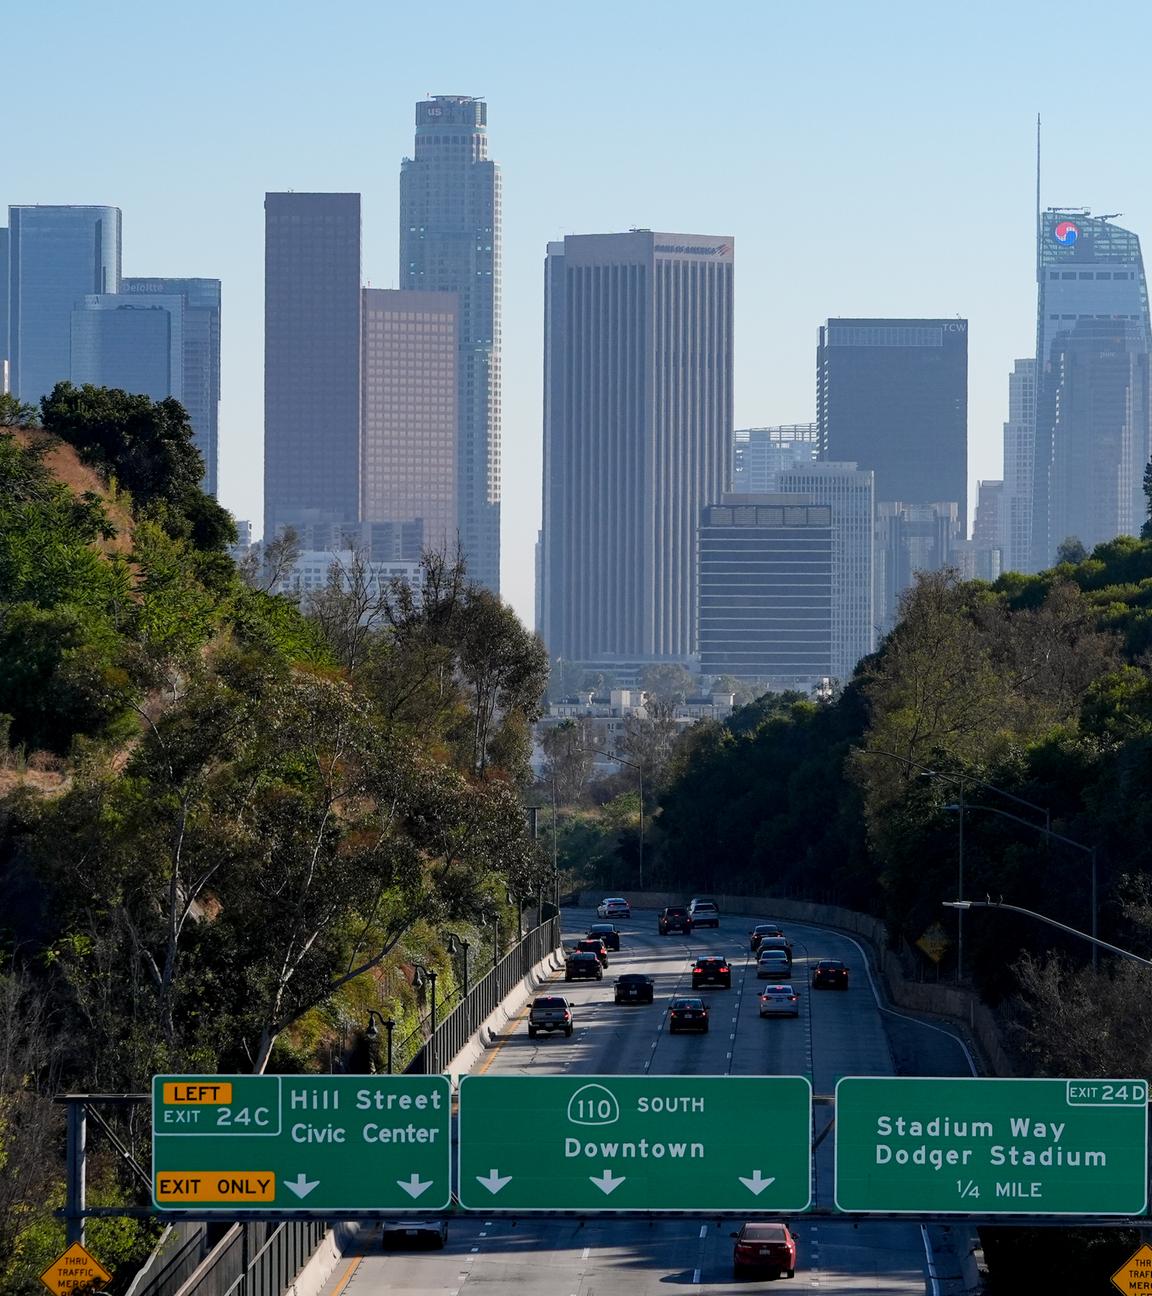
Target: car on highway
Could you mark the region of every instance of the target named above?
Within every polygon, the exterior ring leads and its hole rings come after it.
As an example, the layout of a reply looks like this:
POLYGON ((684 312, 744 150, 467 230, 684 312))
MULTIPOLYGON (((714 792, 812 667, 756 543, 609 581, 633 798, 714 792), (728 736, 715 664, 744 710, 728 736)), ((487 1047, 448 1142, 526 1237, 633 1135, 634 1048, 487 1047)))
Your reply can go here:
POLYGON ((716 985, 725 988, 731 988, 731 968, 727 959, 719 956, 707 956, 696 959, 692 969, 692 988, 697 989, 705 985, 716 985))
POLYGON ((798 995, 791 983, 779 983, 766 986, 759 997, 759 1017, 778 1016, 799 1017, 799 1002, 798 995))
POLYGON ((631 919, 631 905, 624 897, 610 897, 604 899, 597 907, 597 916, 604 919, 613 918, 631 919))
POLYGON ((777 949, 761 950, 758 957, 757 968, 757 978, 779 981, 786 980, 791 971, 791 962, 785 951, 777 949))
POLYGON ((561 1030, 567 1038, 572 1036, 574 1019, 571 1004, 564 996, 537 996, 530 1007, 528 1026, 528 1036, 533 1039, 539 1032, 550 1033, 561 1030))
POLYGON ((651 977, 641 974, 625 974, 615 979, 614 987, 614 1000, 615 1004, 630 1003, 645 1003, 652 1004, 654 1000, 654 983, 651 977))
POLYGON ((746 1222, 738 1231, 730 1234, 735 1240, 733 1258, 733 1278, 738 1280, 754 1273, 768 1273, 777 1277, 794 1278, 797 1254, 796 1241, 784 1221, 756 1221, 746 1222))
POLYGON ((758 954, 762 955, 767 951, 780 951, 785 955, 790 966, 793 958, 793 951, 791 943, 785 936, 763 936, 758 946, 758 954))
POLYGON ((669 1033, 688 1030, 694 1030, 706 1033, 708 1029, 708 1009, 700 997, 677 997, 672 1000, 669 1011, 669 1033))
POLYGON ((588 938, 600 938, 609 950, 620 951, 620 934, 614 924, 608 922, 592 924, 587 933, 588 938))
POLYGON ((689 904, 689 913, 694 927, 707 926, 718 928, 720 919, 718 906, 712 899, 701 897, 692 899, 689 904))
POLYGON ((812 978, 812 988, 836 988, 847 991, 849 983, 849 968, 840 960, 823 959, 818 961, 813 969, 812 978))
POLYGON ((443 1219, 402 1219, 383 1221, 381 1241, 383 1249, 422 1248, 442 1249, 447 1243, 447 1221, 443 1219))
POLYGON ((668 906, 662 910, 658 916, 658 934, 666 935, 673 931, 691 934, 693 923, 687 907, 683 906, 668 906))
POLYGON ((565 961, 565 981, 571 981, 579 979, 603 980, 603 967, 599 958, 595 952, 576 950, 568 954, 565 961))
POLYGON ((576 952, 586 952, 595 954, 604 968, 608 967, 608 953, 606 943, 599 937, 587 937, 576 942, 575 948, 576 952))
POLYGON ((778 923, 768 922, 755 925, 749 932, 749 944, 750 952, 756 952, 762 939, 767 936, 778 937, 784 935, 778 923))

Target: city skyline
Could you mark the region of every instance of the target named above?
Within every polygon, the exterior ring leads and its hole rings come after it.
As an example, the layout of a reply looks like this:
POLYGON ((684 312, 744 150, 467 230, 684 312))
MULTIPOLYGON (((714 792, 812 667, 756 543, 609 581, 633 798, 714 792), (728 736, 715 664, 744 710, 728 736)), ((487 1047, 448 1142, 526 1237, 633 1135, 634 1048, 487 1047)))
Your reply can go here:
MULTIPOLYGON (((658 25, 649 13, 593 4, 583 30, 513 4, 479 27, 449 3, 435 43, 428 41, 416 14, 353 6, 354 47, 338 28, 308 35, 278 7, 206 5, 173 46, 167 16, 129 0, 120 31, 77 7, 54 68, 53 95, 45 96, 41 68, 18 61, 7 72, 12 95, 39 106, 8 139, 1 207, 10 203, 115 204, 124 211, 126 273, 218 276, 227 299, 221 425, 221 499, 239 518, 261 519, 262 194, 287 189, 363 192, 367 284, 396 288, 398 160, 411 151, 411 106, 432 90, 486 94, 504 178, 504 498, 504 590, 526 621, 532 618, 532 546, 539 523, 541 348, 540 262, 546 242, 572 231, 650 226, 730 229, 741 245, 741 289, 736 302, 735 420, 738 426, 810 421, 814 417, 812 348, 817 324, 832 315, 963 315, 971 321, 969 481, 1000 477, 1007 373, 1035 348, 1034 122, 1039 109, 1045 121, 1043 203, 1075 201, 1124 215, 1124 225, 1143 234, 1152 227, 1152 180, 1131 164, 1142 148, 1142 33, 1150 29, 1146 10, 1128 7, 1123 49, 1101 29, 1068 41, 1062 6, 1028 3, 1007 11, 926 13, 920 5, 894 4, 880 13, 843 6, 824 17, 757 5, 733 13, 722 50, 703 58, 689 7, 666 8, 658 25), (139 84, 110 84, 98 68, 148 55, 168 48, 166 72, 193 78, 211 66, 220 87, 210 98, 174 101, 162 120, 140 112, 139 84), (377 79, 347 77, 347 61, 366 46, 409 51, 382 93, 377 79), (1113 110, 1104 136, 1081 104, 1091 88, 1108 89, 1113 110), (691 77, 693 110, 668 115, 667 88, 691 77), (764 54, 789 49, 764 88, 764 54), (588 94, 584 74, 592 62, 608 92, 588 94), (597 34, 609 16, 618 39, 606 46, 597 34), (900 36, 913 40, 923 57, 908 61, 900 36), (158 169, 140 166, 141 156, 166 159, 158 169), (100 114, 80 111, 98 95, 100 114), (554 58, 561 31, 567 60, 554 58), (324 85, 322 98, 299 87, 324 85)), ((16 48, 36 48, 52 38, 48 13, 26 7, 5 26, 16 48)))

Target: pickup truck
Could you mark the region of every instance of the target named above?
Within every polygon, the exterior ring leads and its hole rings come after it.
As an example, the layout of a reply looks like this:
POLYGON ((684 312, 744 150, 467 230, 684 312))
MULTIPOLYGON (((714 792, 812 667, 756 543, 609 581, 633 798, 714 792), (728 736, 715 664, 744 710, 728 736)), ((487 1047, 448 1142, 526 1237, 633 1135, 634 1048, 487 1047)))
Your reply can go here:
POLYGON ((550 1033, 562 1030, 566 1037, 571 1037, 573 1033, 573 1016, 569 1002, 563 996, 540 996, 534 1000, 530 1010, 528 1025, 528 1036, 534 1039, 538 1032, 550 1033))

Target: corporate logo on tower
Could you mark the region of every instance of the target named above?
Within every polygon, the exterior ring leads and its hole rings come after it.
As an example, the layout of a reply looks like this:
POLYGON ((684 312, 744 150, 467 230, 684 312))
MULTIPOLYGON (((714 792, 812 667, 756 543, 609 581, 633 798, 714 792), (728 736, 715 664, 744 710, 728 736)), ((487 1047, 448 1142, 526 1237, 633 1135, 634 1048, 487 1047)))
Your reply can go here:
POLYGON ((1068 247, 1074 246, 1079 238, 1080 230, 1074 222, 1064 220, 1055 224, 1053 231, 1053 236, 1060 245, 1068 247))

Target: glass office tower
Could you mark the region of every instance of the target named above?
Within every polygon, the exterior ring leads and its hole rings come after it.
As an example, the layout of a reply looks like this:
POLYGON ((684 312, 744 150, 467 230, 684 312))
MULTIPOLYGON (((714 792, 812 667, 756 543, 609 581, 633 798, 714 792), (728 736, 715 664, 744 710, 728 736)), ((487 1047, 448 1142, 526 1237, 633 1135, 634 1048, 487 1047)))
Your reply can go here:
POLYGON ((494 591, 500 588, 501 427, 500 319, 501 311, 501 209, 499 169, 487 154, 486 103, 470 96, 438 95, 417 104, 414 157, 403 159, 400 180, 400 287, 407 290, 458 293, 458 527, 470 577, 494 591))
POLYGON ((221 281, 209 278, 125 277, 121 283, 121 294, 149 305, 158 302, 179 302, 182 334, 182 351, 179 362, 182 372, 181 387, 172 391, 186 408, 195 436, 195 442, 205 462, 204 490, 214 495, 218 492, 219 416, 221 373, 221 281))
POLYGON ((13 206, 9 208, 9 351, 12 390, 20 400, 34 405, 59 382, 68 380, 71 370, 71 322, 73 307, 87 294, 119 292, 121 270, 121 214, 118 208, 103 206, 13 206))
POLYGON ((956 502, 962 527, 966 517, 967 475, 967 321, 962 319, 831 319, 820 330, 818 353, 818 417, 821 460, 852 462, 875 473, 875 499, 914 505, 956 502))
POLYGON ((9 268, 9 232, 7 228, 0 228, 0 394, 7 394, 10 383, 8 361, 9 354, 8 343, 8 290, 9 268))
POLYGON ((570 236, 547 247, 545 302, 544 462, 542 631, 551 657, 592 664, 686 661, 697 652, 697 531, 704 507, 718 502, 730 482, 732 452, 733 316, 734 247, 729 237, 634 230, 627 233, 570 236))
POLYGON ((122 294, 86 295, 72 312, 70 380, 78 386, 88 384, 123 390, 159 401, 173 396, 180 400, 182 387, 183 303, 181 298, 167 298, 149 305, 126 301, 122 294))
POLYGON ((1084 209, 1047 209, 1038 220, 1037 377, 1034 452, 1032 570, 1040 570, 1054 563, 1057 546, 1068 536, 1076 536, 1089 548, 1120 533, 1138 533, 1143 514, 1142 475, 1152 451, 1148 373, 1150 338, 1148 293, 1138 236, 1084 209))
POLYGON ((265 304, 265 540, 273 538, 280 528, 359 522, 361 310, 361 205, 359 193, 266 193, 265 304))

